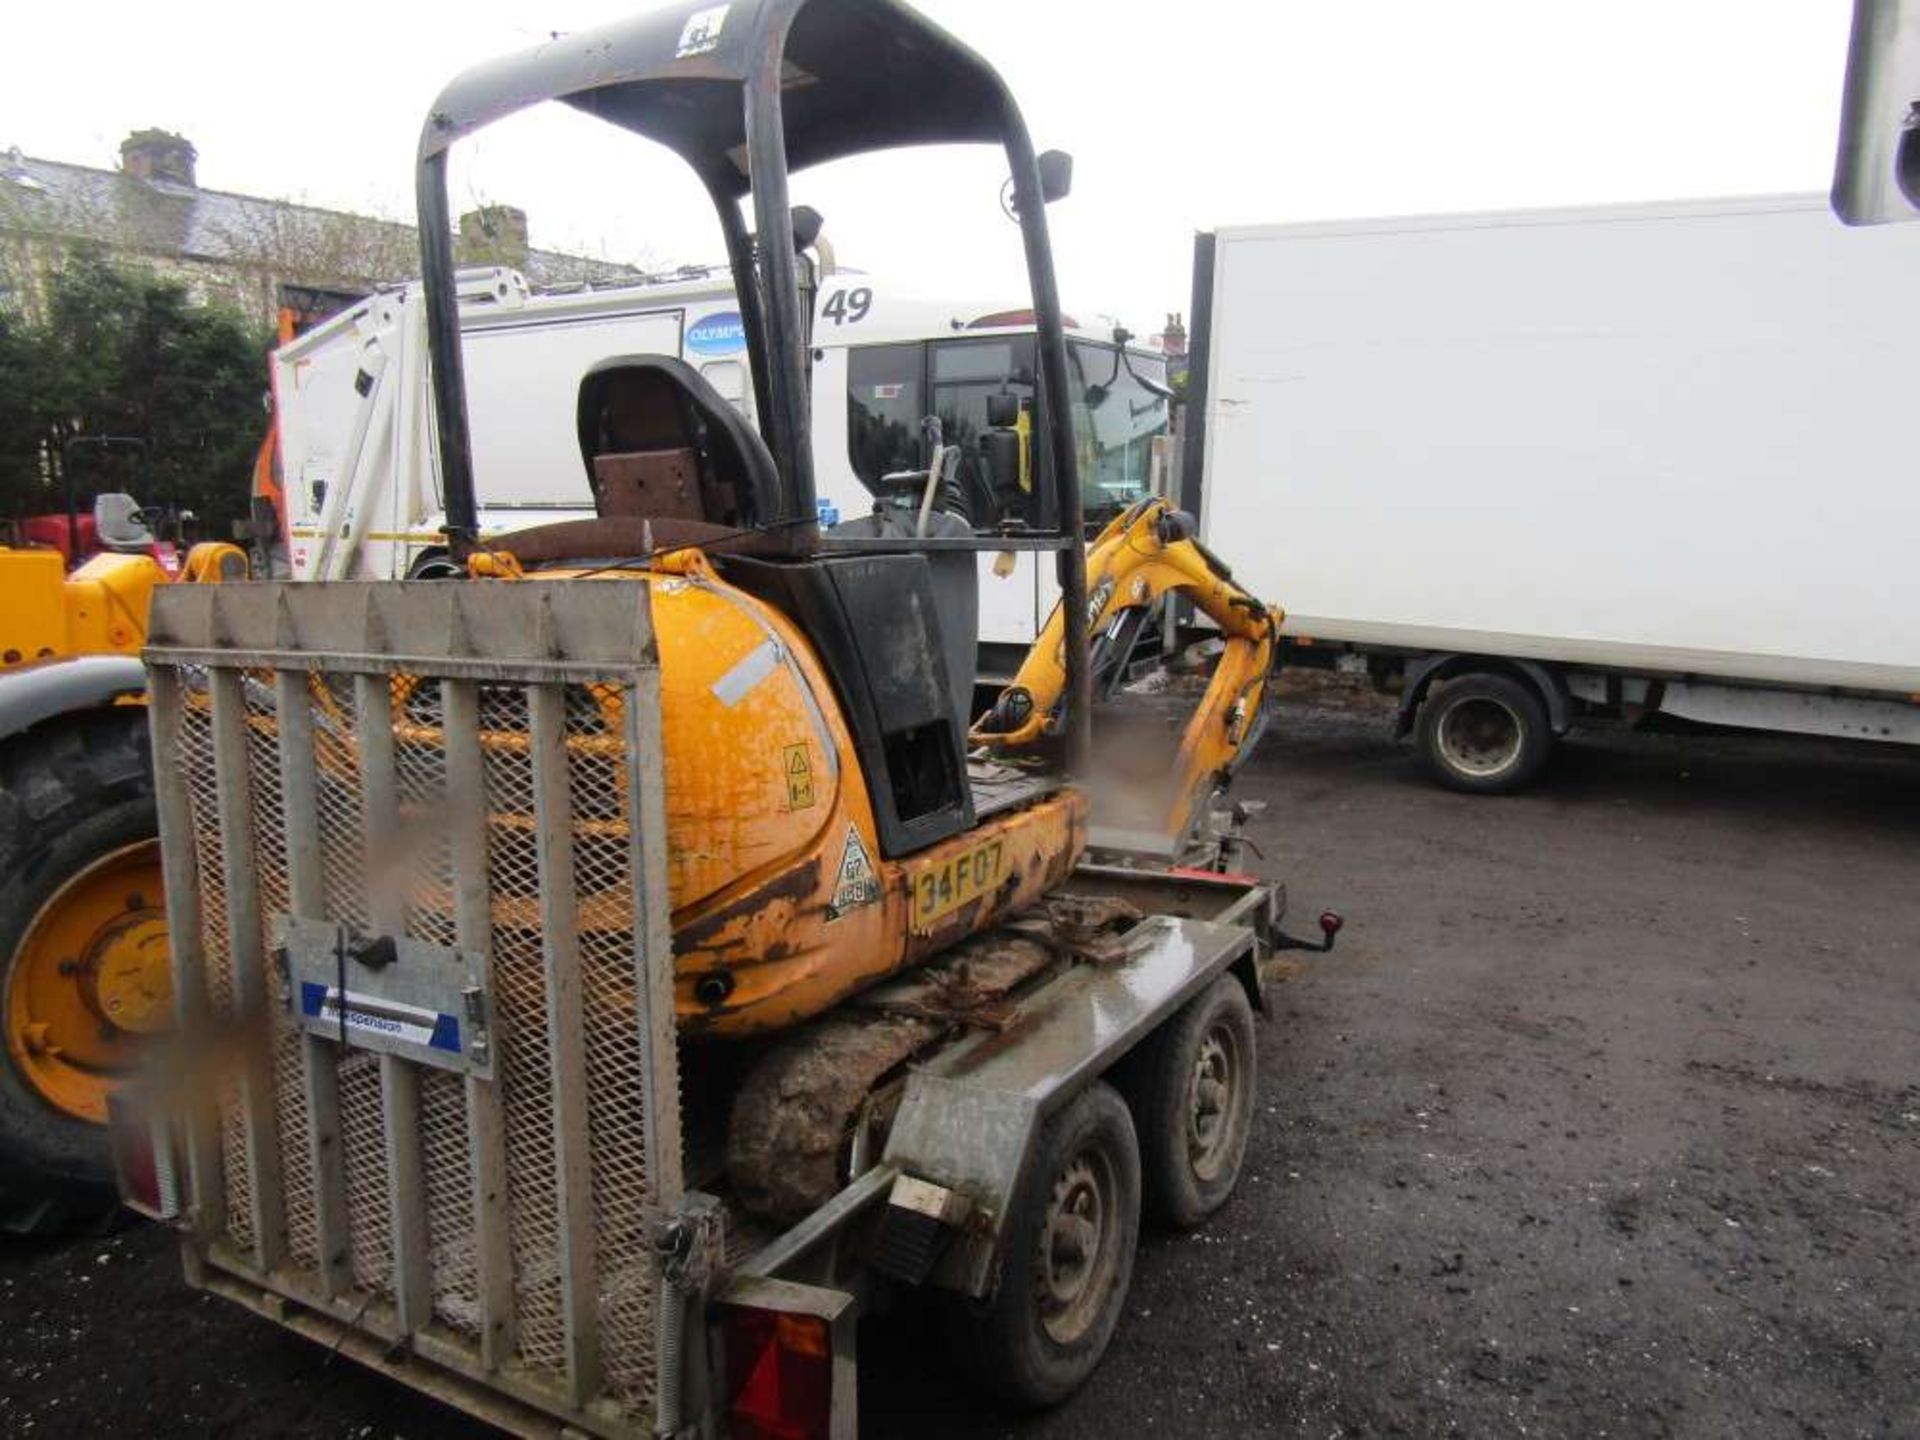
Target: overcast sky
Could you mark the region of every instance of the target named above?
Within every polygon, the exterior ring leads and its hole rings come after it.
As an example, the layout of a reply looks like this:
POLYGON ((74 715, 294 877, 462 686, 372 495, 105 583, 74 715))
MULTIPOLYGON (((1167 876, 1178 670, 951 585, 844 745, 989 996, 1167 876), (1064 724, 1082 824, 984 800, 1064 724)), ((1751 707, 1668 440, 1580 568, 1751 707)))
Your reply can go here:
MULTIPOLYGON (((1037 143, 1076 155, 1075 194, 1052 211, 1062 288, 1070 306, 1120 315, 1144 334, 1187 305, 1192 232, 1215 224, 1827 189, 1850 10, 1849 0, 1263 0, 920 0, 924 9, 999 65, 1022 103, 1037 143)), ((647 7, 632 0, 464 0, 459 6, 340 0, 324 6, 247 3, 33 4, 13 4, 0 34, 0 149, 111 167, 124 134, 149 125, 183 132, 197 145, 202 185, 411 218, 411 158, 419 124, 439 86, 466 64, 647 7)), ((505 123, 456 151, 455 206, 495 200, 528 210, 535 244, 660 265, 718 258, 710 212, 674 160, 584 117, 558 110, 505 123)), ((824 212, 842 262, 953 296, 1023 292, 1015 229, 998 212, 999 160, 979 148, 862 159, 799 178, 794 195, 824 212)))

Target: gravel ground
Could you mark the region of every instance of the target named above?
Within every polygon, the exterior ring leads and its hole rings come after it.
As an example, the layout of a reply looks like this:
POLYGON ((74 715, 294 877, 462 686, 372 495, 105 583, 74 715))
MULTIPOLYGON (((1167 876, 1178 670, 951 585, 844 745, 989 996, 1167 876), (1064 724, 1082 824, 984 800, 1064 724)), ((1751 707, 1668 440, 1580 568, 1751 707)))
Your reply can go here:
MULTIPOLYGON (((1304 918, 1330 903, 1349 917, 1339 949, 1278 989, 1262 1036, 1263 1109, 1240 1194, 1197 1236, 1149 1238, 1136 1268, 1128 1321, 1087 1390, 1056 1413, 1018 1418, 985 1408, 942 1370, 936 1337, 908 1313, 866 1327, 862 1417, 869 1435, 1475 1435, 1920 1435, 1920 868, 1920 767, 1905 755, 1779 740, 1601 735, 1567 745, 1537 793, 1504 801, 1466 800, 1431 789, 1366 697, 1325 680, 1292 697, 1241 793, 1271 802, 1253 831, 1304 918)), ((264 1323, 182 1289, 168 1238, 139 1229, 106 1240, 0 1250, 0 1429, 10 1435, 428 1436, 470 1433, 454 1416, 264 1323)))

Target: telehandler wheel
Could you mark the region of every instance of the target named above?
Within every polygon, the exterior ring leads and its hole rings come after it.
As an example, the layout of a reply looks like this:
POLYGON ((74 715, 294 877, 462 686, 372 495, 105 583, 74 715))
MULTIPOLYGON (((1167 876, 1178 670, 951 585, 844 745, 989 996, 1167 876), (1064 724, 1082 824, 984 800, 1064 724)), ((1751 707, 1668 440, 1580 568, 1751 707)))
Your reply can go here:
POLYGON ((1444 786, 1467 793, 1504 794, 1519 790, 1535 779, 1545 764, 1553 742, 1545 706, 1532 686, 1507 674, 1472 672, 1438 682, 1419 707, 1416 740, 1433 776, 1444 786))
POLYGON ((0 752, 0 1017, 6 1041, 0 1059, 0 1232, 31 1235, 105 1226, 118 1212, 104 1128, 107 1095, 136 1061, 142 1035, 168 1025, 172 1003, 145 707, 123 707, 77 716, 25 735, 0 752))
POLYGON ((958 1357, 978 1384, 1017 1406, 1036 1407, 1055 1403, 1073 1392, 1099 1364, 1125 1307, 1138 1237, 1140 1190, 1139 1156, 1132 1120, 1124 1101, 1109 1085, 1096 1081, 1045 1124, 1009 1211, 1006 1255, 997 1291, 985 1302, 956 1301, 947 1311, 958 1357))
POLYGON ((1145 1202, 1149 1217, 1173 1229, 1186 1230, 1197 1226, 1228 1200, 1241 1174, 1251 1130, 1257 1079, 1257 1052, 1251 1004, 1240 980, 1223 974, 1145 1041, 1128 1063, 1140 1138, 1145 1202))

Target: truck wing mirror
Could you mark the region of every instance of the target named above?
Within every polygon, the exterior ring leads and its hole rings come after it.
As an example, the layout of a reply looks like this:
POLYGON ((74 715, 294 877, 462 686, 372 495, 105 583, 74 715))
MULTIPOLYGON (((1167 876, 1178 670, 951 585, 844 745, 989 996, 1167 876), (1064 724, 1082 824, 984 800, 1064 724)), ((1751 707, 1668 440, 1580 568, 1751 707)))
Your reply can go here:
POLYGON ((790 215, 795 251, 799 254, 814 246, 824 226, 823 216, 811 206, 801 205, 790 208, 790 215))
POLYGON ((1073 158, 1067 151, 1049 150, 1036 157, 1043 199, 1048 205, 1064 198, 1071 192, 1073 166, 1073 158))
POLYGON ((1854 13, 1831 205, 1842 220, 1853 225, 1920 220, 1920 0, 1855 0, 1854 13))
POLYGON ((996 500, 1004 506, 1008 498, 1018 494, 1021 487, 1021 442, 1017 431, 1005 427, 987 430, 980 438, 980 451, 983 470, 996 500))
POLYGON ((1005 392, 988 395, 986 399, 986 422, 988 427, 997 429, 1017 427, 1019 418, 1019 401, 1017 396, 1005 392))

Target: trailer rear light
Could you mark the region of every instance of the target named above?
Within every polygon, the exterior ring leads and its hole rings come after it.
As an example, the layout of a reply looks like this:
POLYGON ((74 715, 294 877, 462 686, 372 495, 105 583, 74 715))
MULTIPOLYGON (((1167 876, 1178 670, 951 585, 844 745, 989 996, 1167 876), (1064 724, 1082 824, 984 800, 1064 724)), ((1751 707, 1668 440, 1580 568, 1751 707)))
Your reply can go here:
POLYGON ((158 1221, 174 1221, 182 1212, 177 1156, 170 1125, 129 1087, 108 1096, 108 1132, 117 1188, 123 1204, 140 1214, 158 1221))
POLYGON ((833 1349, 829 1323, 817 1316, 730 1305, 723 1310, 722 1323, 727 1367, 729 1433, 733 1440, 823 1440, 830 1434, 833 1392, 833 1349))

